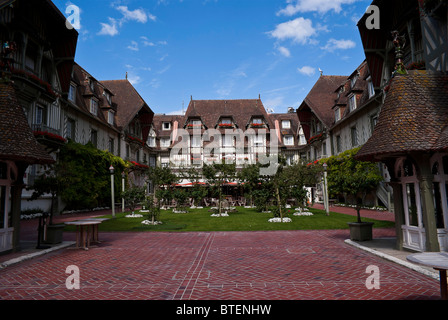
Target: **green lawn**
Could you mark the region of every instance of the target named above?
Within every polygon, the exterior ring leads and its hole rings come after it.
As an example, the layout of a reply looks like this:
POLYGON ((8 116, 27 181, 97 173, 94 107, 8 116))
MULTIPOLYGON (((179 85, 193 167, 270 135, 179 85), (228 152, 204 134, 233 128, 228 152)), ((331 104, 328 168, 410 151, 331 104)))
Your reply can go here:
MULTIPOLYGON (((356 217, 337 213, 330 213, 330 217, 325 215, 325 211, 314 209, 309 210, 315 215, 311 216, 293 216, 294 210, 291 208, 289 217, 293 220, 289 223, 272 223, 267 221, 274 216, 269 213, 262 213, 258 212, 254 209, 248 209, 241 207, 237 207, 238 213, 230 213, 228 217, 211 217, 211 213, 208 208, 191 210, 186 214, 173 213, 172 210, 162 211, 159 219, 164 224, 155 226, 148 226, 140 223, 148 217, 138 218, 125 218, 126 213, 120 213, 116 214, 116 218, 103 222, 100 226, 100 231, 152 231, 175 232, 214 231, 259 231, 282 230, 309 230, 332 229, 348 229, 347 223, 356 221, 356 217)), ((393 227, 395 223, 386 221, 378 221, 366 218, 362 221, 375 223, 374 227, 378 228, 393 227)), ((74 229, 68 226, 66 231, 71 231, 74 229)), ((112 216, 106 216, 108 219, 112 216)))

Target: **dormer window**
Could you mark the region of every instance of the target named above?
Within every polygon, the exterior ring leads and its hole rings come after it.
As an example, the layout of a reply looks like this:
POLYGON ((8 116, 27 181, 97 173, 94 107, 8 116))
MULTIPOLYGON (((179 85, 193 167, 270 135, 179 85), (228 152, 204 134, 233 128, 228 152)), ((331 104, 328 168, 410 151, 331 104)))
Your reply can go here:
POLYGON ((202 121, 200 120, 190 120, 189 124, 186 126, 189 128, 201 128, 202 126, 202 121))
POLYGON ((110 125, 114 125, 115 112, 113 110, 109 110, 108 113, 108 122, 110 125))
POLYGON ((94 100, 96 99, 91 99, 90 102, 90 113, 96 116, 98 115, 98 101, 94 100))
POLYGON ((288 120, 283 120, 282 123, 282 128, 285 129, 290 129, 291 127, 291 122, 288 120))
POLYGON ((109 104, 110 106, 111 104, 111 94, 109 92, 105 91, 104 90, 104 95, 106 99, 109 104))
POLYGON ((373 82, 370 76, 367 79, 368 88, 369 98, 373 97, 375 95, 375 91, 374 87, 373 82))
POLYGON ((356 95, 352 94, 354 95, 349 96, 349 110, 350 112, 354 111, 357 107, 356 99, 356 95))
POLYGON ((294 145, 294 137, 291 135, 286 135, 288 136, 284 136, 284 143, 286 146, 290 146, 294 145))
POLYGON ((357 74, 352 77, 354 78, 351 78, 351 88, 353 89, 355 86, 359 76, 358 74, 357 74))
POLYGON ((340 119, 341 121, 341 111, 339 107, 337 107, 334 112, 335 112, 335 122, 339 121, 340 119))
POLYGON ((262 118, 253 118, 251 122, 251 126, 256 128, 263 127, 265 124, 262 118))
POLYGON ((162 127, 163 130, 168 131, 166 130, 171 130, 171 122, 163 122, 162 127))
POLYGON ((89 85, 92 92, 94 92, 94 81, 91 79, 89 79, 89 85))
POLYGON ((233 119, 227 118, 223 118, 220 120, 219 127, 224 128, 228 128, 233 127, 232 120, 233 119))

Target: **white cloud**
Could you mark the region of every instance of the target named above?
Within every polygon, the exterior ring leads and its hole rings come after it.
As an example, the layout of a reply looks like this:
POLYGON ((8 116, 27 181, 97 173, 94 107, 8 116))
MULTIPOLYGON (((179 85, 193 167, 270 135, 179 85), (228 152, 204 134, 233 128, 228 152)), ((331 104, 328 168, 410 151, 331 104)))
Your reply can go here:
POLYGON ((290 3, 284 8, 277 12, 277 16, 278 15, 292 16, 299 12, 303 13, 306 12, 318 12, 322 14, 332 10, 336 12, 336 13, 340 13, 342 9, 342 5, 347 4, 351 4, 360 0, 288 0, 287 3, 290 3))
POLYGON ((299 73, 300 73, 307 76, 313 76, 315 74, 316 70, 315 68, 308 66, 302 66, 304 67, 300 68, 297 69, 299 73))
POLYGON ((286 57, 290 57, 291 55, 290 50, 285 47, 281 46, 277 48, 279 49, 278 50, 280 53, 281 54, 286 57))
POLYGON ((328 40, 327 44, 323 47, 320 48, 322 49, 331 52, 335 51, 336 50, 344 50, 351 49, 356 47, 356 43, 354 42, 355 41, 342 39, 338 40, 331 38, 333 39, 328 40))
POLYGON ((127 6, 119 6, 115 8, 123 14, 123 19, 125 20, 129 20, 136 21, 142 23, 146 23, 149 19, 155 21, 156 17, 153 15, 149 13, 147 13, 142 9, 129 10, 127 6))
POLYGON ((135 51, 139 51, 138 43, 135 41, 131 41, 131 46, 130 44, 127 48, 130 50, 135 51))
POLYGON ((145 12, 145 10, 141 9, 129 10, 127 6, 118 6, 114 8, 122 14, 122 19, 116 19, 109 17, 109 23, 100 23, 102 27, 98 35, 105 35, 114 36, 118 34, 119 32, 118 28, 123 26, 124 23, 128 21, 134 21, 145 24, 149 20, 155 21, 158 18, 150 13, 145 12))
POLYGON ((132 85, 136 85, 140 83, 142 79, 141 78, 141 77, 137 75, 132 73, 133 72, 128 72, 128 80, 132 85))
POLYGON ((117 22, 115 19, 111 18, 109 18, 109 23, 101 23, 102 28, 98 33, 98 35, 105 35, 114 36, 118 34, 117 23, 117 22))
POLYGON ((306 44, 311 42, 310 38, 316 34, 316 29, 313 28, 311 19, 304 19, 302 16, 293 20, 286 22, 280 24, 276 26, 275 30, 268 32, 271 36, 279 40, 284 40, 291 39, 295 42, 302 44, 306 44))

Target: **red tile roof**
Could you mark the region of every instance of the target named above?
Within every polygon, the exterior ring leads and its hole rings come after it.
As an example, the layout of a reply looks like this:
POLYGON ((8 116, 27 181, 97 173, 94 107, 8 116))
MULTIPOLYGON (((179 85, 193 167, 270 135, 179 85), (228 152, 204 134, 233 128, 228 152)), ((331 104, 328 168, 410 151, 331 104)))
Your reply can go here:
POLYGON ((412 71, 407 75, 396 76, 392 79, 389 90, 376 127, 371 138, 361 149, 357 155, 360 160, 379 160, 391 155, 405 154, 409 152, 448 151, 448 75, 439 74, 422 71, 412 71))
POLYGON ((26 118, 22 108, 18 102, 14 89, 11 83, 0 81, 0 160, 10 160, 28 163, 29 164, 48 164, 55 163, 53 159, 36 140, 26 118))

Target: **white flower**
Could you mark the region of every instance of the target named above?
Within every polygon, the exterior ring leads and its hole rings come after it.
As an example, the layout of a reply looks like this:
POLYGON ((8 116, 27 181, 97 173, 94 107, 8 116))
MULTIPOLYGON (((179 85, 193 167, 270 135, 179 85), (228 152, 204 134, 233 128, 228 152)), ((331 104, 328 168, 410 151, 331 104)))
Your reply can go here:
POLYGON ((289 218, 283 218, 283 219, 276 217, 278 218, 275 218, 269 219, 269 222, 273 222, 275 223, 279 222, 288 223, 293 221, 289 218))
POLYGON ((129 218, 140 218, 144 216, 140 214, 136 214, 132 213, 134 214, 129 214, 124 217, 129 218))
POLYGON ((159 221, 154 221, 154 224, 152 221, 148 220, 144 220, 143 222, 142 220, 142 224, 149 225, 158 225, 163 223, 159 221))

